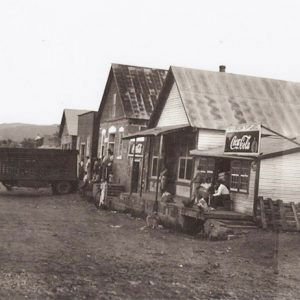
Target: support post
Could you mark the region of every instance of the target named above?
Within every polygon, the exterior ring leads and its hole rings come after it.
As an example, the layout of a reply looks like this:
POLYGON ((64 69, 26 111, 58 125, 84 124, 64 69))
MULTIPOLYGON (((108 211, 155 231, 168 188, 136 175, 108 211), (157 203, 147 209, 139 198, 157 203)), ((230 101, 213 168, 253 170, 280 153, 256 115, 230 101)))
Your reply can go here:
POLYGON ((280 200, 277 200, 278 205, 279 209, 280 218, 280 222, 283 230, 286 230, 287 229, 287 225, 286 218, 285 209, 283 201, 279 199, 280 200))
POLYGON ((263 229, 267 229, 267 225, 265 211, 264 201, 263 197, 258 197, 258 199, 260 206, 261 219, 262 227, 263 229))
POLYGON ((259 200, 258 201, 259 186, 260 168, 261 163, 260 159, 257 159, 256 162, 256 166, 255 181, 254 194, 253 211, 254 218, 256 218, 257 213, 257 209, 259 200))
POLYGON ((131 173, 131 179, 130 183, 131 181, 130 190, 130 195, 132 195, 132 191, 133 179, 133 174, 134 166, 136 151, 136 137, 134 140, 133 156, 132 166, 131 173))
POLYGON ((296 208, 294 202, 291 202, 291 206, 294 216, 296 224, 296 227, 297 231, 300 231, 300 224, 299 219, 298 217, 296 208))
POLYGON ((142 159, 142 166, 141 173, 140 190, 140 197, 142 197, 144 184, 144 171, 145 161, 145 157, 146 147, 148 139, 146 137, 146 140, 144 140, 143 154, 142 159))
POLYGON ((273 229, 276 230, 277 228, 276 224, 275 211, 273 202, 271 198, 267 198, 271 212, 271 218, 273 229))
POLYGON ((157 175, 156 186, 156 190, 155 201, 153 209, 154 212, 158 212, 158 196, 159 182, 161 163, 162 152, 163 140, 163 135, 160 136, 159 152, 157 166, 157 175))

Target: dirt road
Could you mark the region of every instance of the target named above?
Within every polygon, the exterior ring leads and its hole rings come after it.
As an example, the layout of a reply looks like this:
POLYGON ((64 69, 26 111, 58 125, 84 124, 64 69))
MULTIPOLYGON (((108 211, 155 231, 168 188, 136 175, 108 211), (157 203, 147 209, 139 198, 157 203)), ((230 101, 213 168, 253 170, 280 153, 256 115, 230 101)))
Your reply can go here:
POLYGON ((122 214, 105 211, 99 211, 91 204, 81 199, 76 194, 65 196, 52 196, 49 191, 37 192, 21 190, 0 193, 0 299, 300 299, 300 259, 299 255, 300 234, 280 233, 278 241, 278 254, 275 250, 277 235, 273 233, 257 231, 245 234, 239 239, 223 242, 211 242, 195 237, 172 232, 165 229, 151 230, 144 227, 144 221, 122 214))

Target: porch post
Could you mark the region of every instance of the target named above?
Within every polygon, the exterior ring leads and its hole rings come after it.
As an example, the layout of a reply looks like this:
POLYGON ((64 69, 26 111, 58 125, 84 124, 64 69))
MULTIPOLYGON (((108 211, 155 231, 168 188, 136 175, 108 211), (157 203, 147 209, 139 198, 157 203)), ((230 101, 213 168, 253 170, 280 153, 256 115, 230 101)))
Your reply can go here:
POLYGON ((133 177, 134 161, 135 161, 136 149, 136 137, 134 140, 133 158, 131 172, 131 178, 130 183, 131 181, 130 188, 130 196, 132 193, 133 177))
POLYGON ((158 212, 158 195, 159 179, 160 175, 161 161, 162 154, 163 138, 163 134, 161 134, 160 139, 159 151, 157 167, 157 173, 156 190, 155 201, 153 211, 158 212))
POLYGON ((259 184, 260 174, 260 167, 261 161, 262 160, 258 159, 256 161, 255 159, 256 165, 255 183, 254 191, 254 195, 253 210, 253 215, 255 219, 256 217, 258 202, 259 184))
POLYGON ((144 181, 144 170, 145 160, 145 156, 146 148, 148 140, 147 138, 144 138, 143 156, 142 159, 142 165, 140 187, 140 197, 142 197, 143 190, 144 184, 143 185, 144 181))

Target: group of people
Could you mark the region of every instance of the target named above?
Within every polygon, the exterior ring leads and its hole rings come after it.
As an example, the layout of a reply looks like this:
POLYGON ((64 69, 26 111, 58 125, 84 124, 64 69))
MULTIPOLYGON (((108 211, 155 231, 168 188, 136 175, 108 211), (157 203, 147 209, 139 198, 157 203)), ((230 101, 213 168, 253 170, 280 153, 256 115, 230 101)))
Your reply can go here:
POLYGON ((201 210, 206 211, 220 207, 227 209, 230 209, 229 204, 230 206, 230 193, 225 183, 224 179, 218 178, 214 185, 208 177, 205 181, 202 176, 200 167, 198 167, 196 173, 194 177, 191 181, 193 187, 192 200, 201 210))
MULTIPOLYGON (((222 207, 226 209, 230 209, 230 194, 224 179, 220 178, 213 184, 212 180, 208 178, 203 179, 203 174, 201 173, 201 169, 198 165, 194 178, 191 180, 192 188, 192 193, 191 198, 188 204, 191 206, 195 204, 203 211, 207 211, 210 209, 217 209, 218 207, 222 207)), ((162 170, 159 177, 160 181, 160 193, 162 197, 167 191, 168 175, 168 171, 167 167, 163 165, 162 170)))
POLYGON ((112 182, 113 170, 112 168, 113 164, 113 152, 108 148, 108 153, 103 159, 99 158, 94 159, 91 161, 90 157, 86 156, 86 164, 83 159, 79 162, 79 167, 78 178, 81 182, 79 189, 82 191, 86 190, 90 184, 95 183, 108 182, 112 182))

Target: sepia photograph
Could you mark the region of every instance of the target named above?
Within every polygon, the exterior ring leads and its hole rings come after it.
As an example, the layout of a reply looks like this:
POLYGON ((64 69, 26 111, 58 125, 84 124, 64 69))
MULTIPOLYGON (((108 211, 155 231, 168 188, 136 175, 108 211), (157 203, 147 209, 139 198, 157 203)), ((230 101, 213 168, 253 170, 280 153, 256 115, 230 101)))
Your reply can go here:
POLYGON ((0 299, 119 300, 191 299, 196 300, 300 300, 300 2, 296 0, 225 0, 0 0, 0 299))

